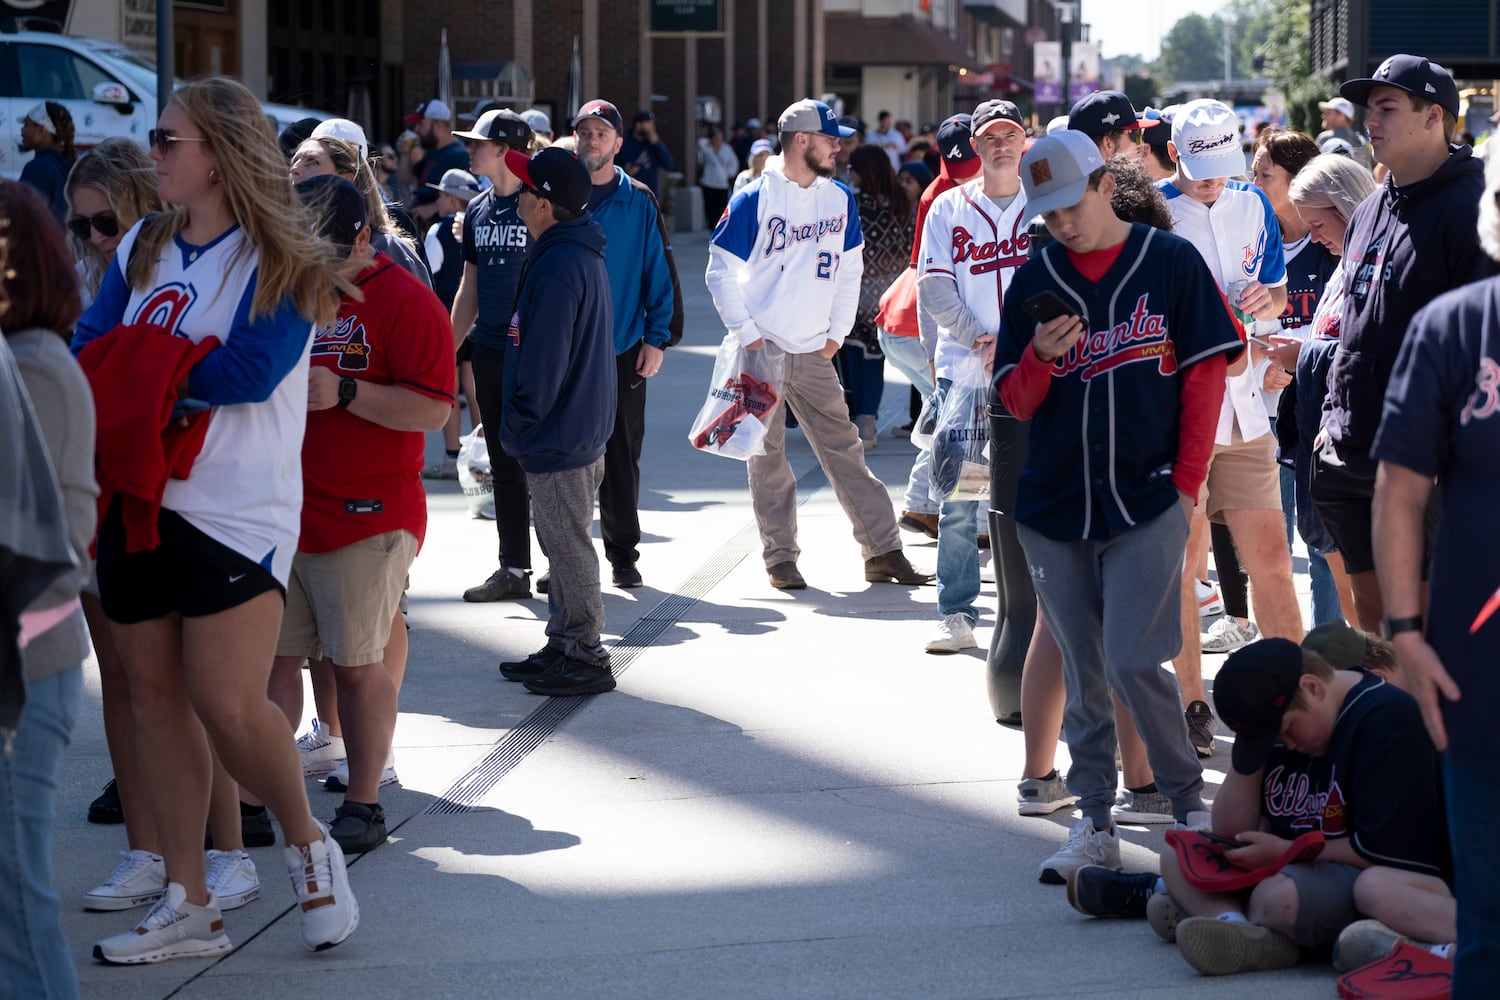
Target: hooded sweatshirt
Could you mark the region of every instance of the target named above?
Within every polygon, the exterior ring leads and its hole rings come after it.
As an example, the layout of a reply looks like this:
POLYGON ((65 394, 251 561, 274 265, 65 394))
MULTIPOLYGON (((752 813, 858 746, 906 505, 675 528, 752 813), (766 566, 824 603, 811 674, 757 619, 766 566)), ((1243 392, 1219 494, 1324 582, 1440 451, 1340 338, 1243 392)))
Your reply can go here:
POLYGON ((534 241, 520 279, 504 369, 503 408, 499 431, 500 442, 528 474, 559 472, 590 466, 601 457, 614 425, 617 393, 611 291, 605 265, 606 237, 587 211, 577 218, 555 224, 534 241))
MULTIPOLYGON (((1467 145, 1454 145, 1444 163, 1430 177, 1398 188, 1390 180, 1354 209, 1345 240, 1342 275, 1346 296, 1341 325, 1341 342, 1329 375, 1329 392, 1324 402, 1322 425, 1337 443, 1342 458, 1367 453, 1380 423, 1386 387, 1413 314, 1444 292, 1497 272, 1496 264, 1479 249, 1476 218, 1484 186, 1484 166, 1467 145)), ((1359 471, 1374 476, 1373 464, 1359 471)))
POLYGON ((854 324, 863 269, 863 237, 854 196, 844 184, 820 176, 805 188, 785 177, 780 160, 773 158, 759 177, 736 195, 711 236, 706 282, 728 332, 742 345, 764 338, 789 353, 805 354, 820 351, 829 340, 841 344, 854 324))

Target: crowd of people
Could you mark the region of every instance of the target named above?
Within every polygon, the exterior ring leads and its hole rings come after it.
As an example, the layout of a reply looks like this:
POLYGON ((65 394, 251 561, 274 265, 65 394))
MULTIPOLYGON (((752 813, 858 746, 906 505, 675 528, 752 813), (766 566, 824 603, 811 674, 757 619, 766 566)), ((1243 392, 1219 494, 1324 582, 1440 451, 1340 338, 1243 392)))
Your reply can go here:
MULTIPOLYGON (((1485 731, 1500 594, 1481 554, 1493 549, 1499 424, 1500 168, 1456 141, 1459 90, 1445 69, 1400 54, 1323 105, 1329 135, 1263 129, 1246 160, 1234 111, 1213 99, 1139 112, 1120 92, 1092 93, 1038 135, 1012 102, 991 99, 918 135, 883 111, 874 130, 810 98, 790 105, 766 134, 758 121, 705 135, 697 155, 716 208, 704 281, 734 349, 775 362, 777 396, 746 474, 769 586, 800 591, 796 480, 785 451, 788 427, 802 428, 850 524, 868 582, 936 586, 938 620, 922 649, 944 655, 978 647, 980 548, 993 547, 999 583, 996 627, 1027 638, 1020 696, 1027 756, 1016 804, 1022 817, 1080 810, 1065 844, 1037 867, 1085 915, 1142 918, 1205 975, 1284 967, 1321 953, 1347 972, 1409 942, 1454 962, 1454 997, 1500 992, 1500 917, 1487 889, 1497 870, 1482 838, 1499 798, 1485 731), (900 507, 868 466, 887 357, 939 416, 961 404, 983 418, 961 433, 990 437, 987 504, 938 481, 935 441, 916 451, 900 507), (1157 871, 1123 872, 1118 823, 1172 825, 1246 876, 1230 891, 1206 885, 1169 836, 1157 871), (1209 804, 1201 763, 1216 747, 1215 712, 1235 734, 1231 772, 1209 804), (1293 531, 1314 567, 1311 632, 1293 590, 1293 531), (937 539, 936 573, 921 572, 903 554, 902 530, 937 539), (1201 653, 1230 653, 1208 694, 1201 653), (1322 853, 1287 855, 1311 831, 1322 853)), ((53 783, 93 649, 114 776, 89 819, 124 824, 122 862, 82 902, 105 913, 149 907, 136 926, 96 943, 97 961, 132 965, 230 951, 223 915, 262 891, 248 847, 275 843, 274 815, 307 949, 333 948, 359 925, 344 859, 387 840, 379 789, 397 780, 392 741, 407 658, 404 590, 428 522, 422 479, 454 474, 462 397, 490 452, 497 538, 495 568, 464 601, 548 600, 544 645, 498 672, 542 696, 583 696, 614 689, 593 523, 596 506, 612 585, 642 587, 639 505, 648 385, 683 332, 682 282, 657 197, 672 162, 647 111, 629 125, 608 100, 585 101, 560 136, 544 114, 491 107, 461 130, 440 99, 410 115, 411 139, 378 146, 347 119, 299 123, 277 136, 242 85, 213 77, 179 87, 142 148, 113 139, 77 157, 52 104, 29 113, 22 131, 41 165, 26 184, 0 184, 0 437, 13 455, 7 519, 0 799, 27 822, 4 828, 24 875, 3 912, 6 965, 24 993, 77 992, 49 873, 53 783), (313 817, 305 777, 345 793, 329 824, 313 817), (442 431, 446 458, 424 469, 424 434, 442 431), (309 670, 317 717, 303 734, 303 668, 309 670), (532 527, 548 567, 534 574, 532 527)))

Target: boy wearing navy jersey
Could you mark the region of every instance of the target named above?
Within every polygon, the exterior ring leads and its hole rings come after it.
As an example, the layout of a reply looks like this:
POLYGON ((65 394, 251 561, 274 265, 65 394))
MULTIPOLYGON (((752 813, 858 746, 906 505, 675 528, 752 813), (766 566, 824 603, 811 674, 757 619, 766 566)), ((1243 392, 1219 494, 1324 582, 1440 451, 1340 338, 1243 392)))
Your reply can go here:
POLYGON ((1037 140, 1020 165, 1027 199, 1056 241, 1016 272, 1003 305, 995 365, 1001 398, 1016 418, 1032 420, 1029 455, 1021 473, 1016 504, 1018 531, 1039 600, 1050 620, 1070 623, 1056 635, 1063 652, 1066 691, 1065 728, 1073 761, 1067 782, 1083 813, 1065 846, 1041 865, 1041 881, 1059 883, 1088 863, 1120 868, 1119 842, 1109 817, 1117 787, 1112 687, 1133 713, 1158 784, 1179 822, 1204 823, 1201 768, 1188 740, 1179 689, 1161 664, 1182 646, 1178 585, 1192 507, 1212 449, 1213 418, 1223 398, 1226 361, 1243 347, 1211 277, 1194 248, 1173 235, 1124 221, 1115 216, 1110 201, 1115 185, 1092 139, 1068 130, 1037 140), (1061 300, 1068 312, 1039 324, 1023 305, 1046 291, 1061 300))

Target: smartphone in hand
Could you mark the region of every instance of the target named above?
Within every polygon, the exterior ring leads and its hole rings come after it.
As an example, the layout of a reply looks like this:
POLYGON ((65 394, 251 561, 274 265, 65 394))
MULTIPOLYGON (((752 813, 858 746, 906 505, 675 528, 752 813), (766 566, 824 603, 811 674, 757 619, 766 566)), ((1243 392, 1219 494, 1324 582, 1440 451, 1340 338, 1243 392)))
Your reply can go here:
POLYGON ((1023 308, 1038 324, 1044 324, 1065 315, 1079 315, 1079 311, 1054 292, 1047 290, 1039 293, 1023 302, 1023 308))

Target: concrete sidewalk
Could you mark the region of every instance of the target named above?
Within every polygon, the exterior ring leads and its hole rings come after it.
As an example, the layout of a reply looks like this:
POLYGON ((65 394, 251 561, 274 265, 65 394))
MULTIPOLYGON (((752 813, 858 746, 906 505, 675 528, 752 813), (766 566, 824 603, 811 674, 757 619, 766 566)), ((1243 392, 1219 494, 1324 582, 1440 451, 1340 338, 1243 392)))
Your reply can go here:
MULTIPOLYGON (((702 281, 704 234, 684 234, 677 248, 688 300, 688 333, 652 384, 642 488, 642 590, 604 590, 619 691, 590 699, 543 700, 499 679, 494 664, 541 646, 545 600, 469 606, 458 595, 494 570, 495 527, 469 518, 455 483, 431 484, 429 539, 411 574, 411 659, 396 736, 400 785, 383 790, 392 841, 350 865, 363 922, 346 944, 315 956, 303 952, 279 848, 256 849, 263 898, 225 917, 236 950, 222 959, 115 969, 91 961, 92 942, 126 928, 143 913, 83 914, 79 896, 107 875, 124 843, 123 828, 88 826, 85 807, 109 776, 94 670, 58 797, 57 880, 86 997, 261 997, 293 996, 760 997, 1330 997, 1337 991, 1328 965, 1207 982, 1141 922, 1087 920, 1071 910, 1062 889, 1037 883, 1036 865, 1064 840, 1073 816, 1018 818, 1014 798, 1023 760, 1021 734, 996 725, 988 710, 982 655, 925 656, 921 646, 937 621, 934 590, 867 584, 848 525, 800 433, 789 435, 789 451, 802 482, 799 518, 806 592, 778 593, 765 582, 742 464, 695 453, 685 441, 723 333, 702 281)), ((884 434, 868 461, 899 503, 913 453, 908 442, 884 434)), ((1123 827, 1128 868, 1153 866, 1161 830, 1123 827)), ((890 372, 882 428, 905 423, 906 387, 890 372)), ((913 562, 931 569, 936 544, 905 535, 913 562)), ((330 817, 340 798, 310 785, 315 814, 330 817)), ((1207 772, 1213 794, 1229 761, 1224 738, 1207 772)))

